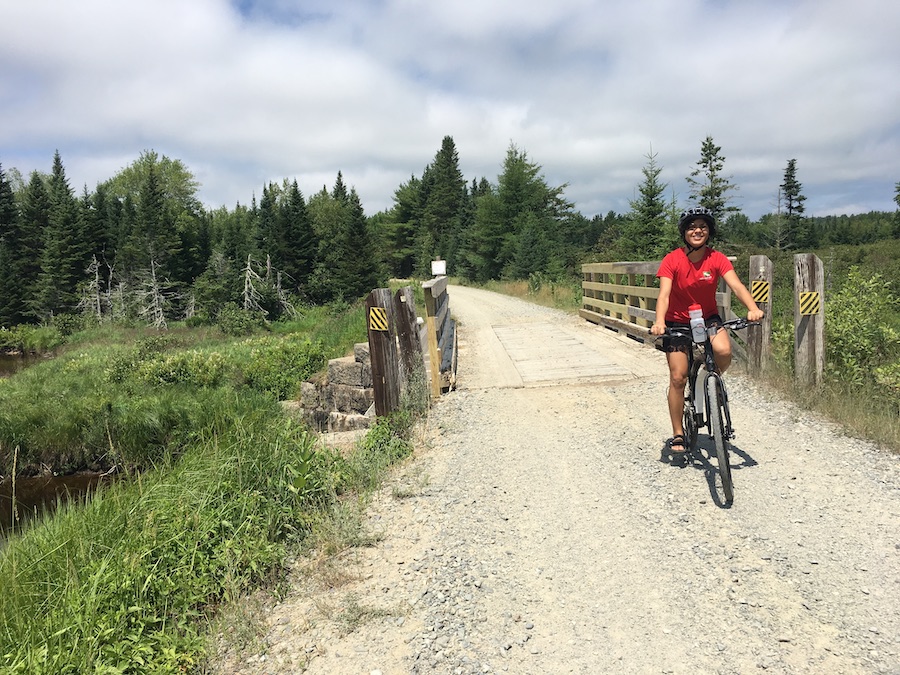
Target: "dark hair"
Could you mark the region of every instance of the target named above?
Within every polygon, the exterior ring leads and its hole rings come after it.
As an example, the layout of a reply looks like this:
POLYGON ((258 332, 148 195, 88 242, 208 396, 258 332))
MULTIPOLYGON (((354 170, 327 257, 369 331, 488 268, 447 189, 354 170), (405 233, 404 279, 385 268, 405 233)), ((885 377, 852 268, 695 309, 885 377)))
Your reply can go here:
POLYGON ((682 212, 679 221, 678 228, 683 239, 685 235, 688 225, 698 218, 703 219, 707 224, 709 228, 709 238, 712 239, 716 233, 716 222, 711 210, 704 207, 693 207, 682 212))

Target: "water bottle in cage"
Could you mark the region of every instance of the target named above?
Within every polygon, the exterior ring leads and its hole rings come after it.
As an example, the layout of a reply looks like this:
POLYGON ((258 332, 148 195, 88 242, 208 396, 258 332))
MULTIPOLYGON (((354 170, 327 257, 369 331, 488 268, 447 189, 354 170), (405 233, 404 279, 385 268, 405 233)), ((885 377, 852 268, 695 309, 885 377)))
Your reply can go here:
POLYGON ((690 323, 692 334, 692 338, 695 343, 701 344, 705 342, 706 338, 706 329, 705 322, 703 318, 701 306, 696 304, 689 307, 690 323))

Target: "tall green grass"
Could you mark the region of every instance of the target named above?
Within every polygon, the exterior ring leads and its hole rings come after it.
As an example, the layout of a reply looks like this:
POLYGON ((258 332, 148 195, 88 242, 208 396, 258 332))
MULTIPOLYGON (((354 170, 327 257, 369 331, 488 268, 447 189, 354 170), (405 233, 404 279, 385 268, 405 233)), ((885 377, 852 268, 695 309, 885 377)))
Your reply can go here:
POLYGON ((110 344, 111 336, 71 349, 45 369, 34 369, 0 384, 0 435, 5 451, 14 446, 36 460, 60 463, 62 457, 122 462, 128 477, 100 490, 86 503, 66 503, 9 538, 0 554, 0 671, 12 673, 99 673, 192 672, 206 659, 208 618, 249 590, 279 576, 288 548, 299 544, 347 492, 371 490, 389 465, 409 453, 409 412, 379 422, 357 449, 347 455, 317 447, 306 429, 285 417, 277 401, 285 390, 276 374, 308 372, 329 353, 343 354, 360 338, 361 308, 353 307, 340 316, 308 316, 303 335, 284 325, 272 334, 224 341, 215 336, 144 337, 135 344, 110 344), (342 337, 323 339, 323 331, 334 330, 342 337))
POLYGON ((298 510, 317 494, 312 441, 303 430, 284 421, 275 405, 265 397, 221 393, 218 401, 207 401, 210 422, 183 457, 99 492, 88 504, 62 506, 55 514, 7 543, 0 562, 4 587, 0 597, 0 660, 5 672, 40 673, 129 672, 173 672, 190 669, 202 654, 202 614, 218 603, 230 600, 279 566, 288 537, 301 534, 303 519, 298 510))

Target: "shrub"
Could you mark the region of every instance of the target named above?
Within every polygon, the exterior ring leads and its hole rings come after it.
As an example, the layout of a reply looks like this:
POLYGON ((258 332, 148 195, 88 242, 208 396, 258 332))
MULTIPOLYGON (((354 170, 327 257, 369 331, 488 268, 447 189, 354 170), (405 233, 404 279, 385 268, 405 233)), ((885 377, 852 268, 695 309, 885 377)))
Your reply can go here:
POLYGON ((266 326, 266 322, 262 313, 243 310, 233 303, 228 303, 218 312, 216 323, 222 332, 228 336, 237 337, 249 335, 261 328, 266 326))
POLYGON ((296 397, 301 383, 323 367, 327 359, 323 345, 319 341, 313 342, 306 337, 289 336, 278 338, 266 338, 251 350, 249 359, 243 369, 245 383, 255 390, 272 394, 278 400, 288 400, 296 397))
POLYGON ((194 350, 174 353, 143 361, 136 369, 136 374, 139 379, 148 384, 187 384, 203 387, 214 387, 222 383, 226 370, 226 361, 219 352, 203 353, 194 350))
POLYGON ((896 299, 890 292, 888 283, 877 273, 867 277, 855 266, 850 268, 847 277, 839 290, 833 294, 826 304, 826 317, 825 326, 828 348, 827 364, 832 375, 837 379, 856 385, 864 383, 868 372, 870 382, 874 368, 889 363, 900 355, 900 332, 888 323, 896 313, 896 299))

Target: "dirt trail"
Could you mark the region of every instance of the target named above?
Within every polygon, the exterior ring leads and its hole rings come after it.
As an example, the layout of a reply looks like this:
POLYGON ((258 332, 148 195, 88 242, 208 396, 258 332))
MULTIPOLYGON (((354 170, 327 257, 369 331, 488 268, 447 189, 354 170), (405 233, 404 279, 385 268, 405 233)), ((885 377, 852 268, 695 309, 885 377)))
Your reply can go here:
POLYGON ((728 378, 737 434, 734 457, 735 503, 723 507, 715 489, 714 461, 702 460, 680 469, 664 460, 661 441, 670 433, 665 407, 666 371, 662 354, 568 315, 481 290, 450 287, 451 310, 459 323, 459 389, 442 397, 433 408, 424 445, 371 505, 367 527, 382 537, 376 545, 347 552, 342 562, 356 580, 332 588, 299 575, 290 597, 268 611, 264 652, 221 664, 223 672, 262 673, 569 673, 900 673, 900 461, 811 414, 774 399, 734 372, 728 378))

